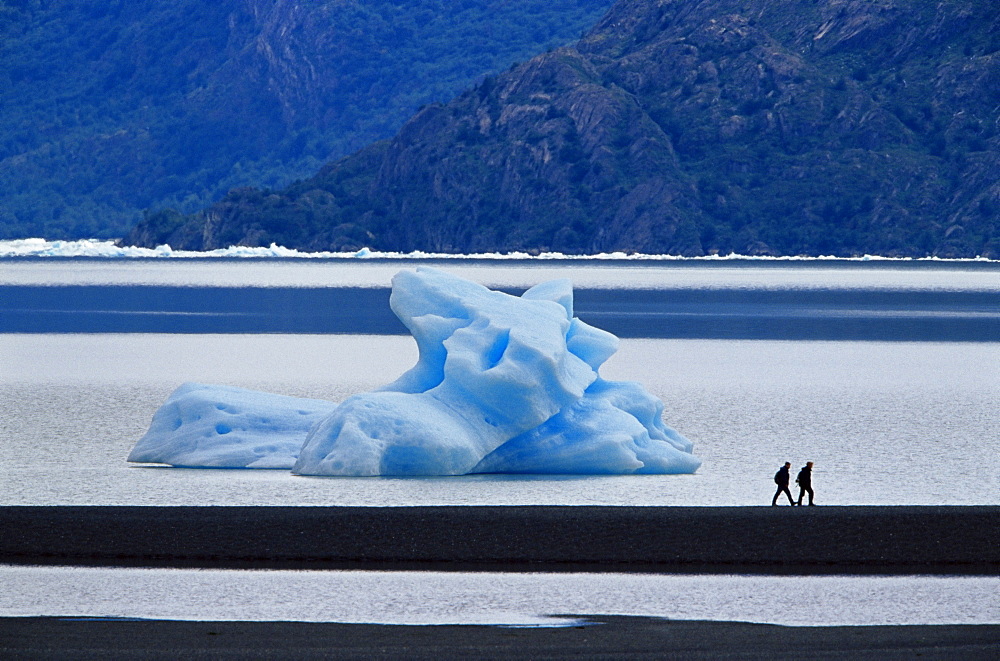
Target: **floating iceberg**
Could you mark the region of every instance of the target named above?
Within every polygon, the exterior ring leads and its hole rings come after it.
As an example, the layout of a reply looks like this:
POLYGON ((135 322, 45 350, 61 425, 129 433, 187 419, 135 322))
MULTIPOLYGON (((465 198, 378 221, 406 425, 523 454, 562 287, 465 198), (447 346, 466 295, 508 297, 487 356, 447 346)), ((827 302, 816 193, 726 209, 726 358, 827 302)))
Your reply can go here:
POLYGON ((599 376, 599 367, 617 350, 618 338, 575 319, 571 283, 567 280, 546 281, 518 297, 495 291, 427 266, 394 276, 390 307, 410 330, 420 350, 417 364, 394 382, 374 392, 356 395, 339 404, 280 396, 229 387, 185 384, 156 412, 151 427, 129 456, 129 461, 195 467, 291 468, 296 474, 351 476, 404 475, 456 475, 472 473, 622 474, 633 473, 691 473, 700 465, 688 440, 662 423, 662 403, 636 383, 607 381, 599 376))
POLYGON ((163 463, 181 467, 248 468, 291 468, 311 427, 331 413, 337 406, 333 402, 284 396, 227 386, 187 383, 176 389, 154 415, 149 429, 128 456, 128 462, 163 463))

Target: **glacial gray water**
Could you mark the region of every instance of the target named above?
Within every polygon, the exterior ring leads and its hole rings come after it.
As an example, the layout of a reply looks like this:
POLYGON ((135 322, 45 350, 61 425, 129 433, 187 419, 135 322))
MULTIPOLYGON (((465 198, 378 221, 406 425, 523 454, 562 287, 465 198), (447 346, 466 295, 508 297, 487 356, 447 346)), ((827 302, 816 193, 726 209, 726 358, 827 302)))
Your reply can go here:
POLYGON ((466 504, 767 505, 774 488, 770 478, 781 463, 815 461, 814 484, 818 504, 951 505, 1000 503, 1000 453, 996 452, 1000 373, 996 369, 999 345, 984 343, 913 343, 672 340, 627 340, 602 371, 607 378, 638 380, 665 402, 664 420, 692 440, 703 465, 694 476, 475 476, 432 478, 305 478, 274 470, 192 470, 127 464, 126 456, 170 391, 185 381, 224 383, 291 395, 339 400, 390 381, 417 359, 410 338, 374 336, 83 334, 0 335, 2 367, 0 434, 6 446, 0 457, 0 504, 197 505, 358 505, 362 506, 466 504))
POLYGON ((192 570, 0 566, 0 616, 118 617, 183 620, 291 621, 402 624, 481 624, 527 626, 554 626, 578 623, 578 616, 605 614, 648 616, 688 620, 742 621, 797 626, 940 624, 1000 624, 1000 577, 845 577, 841 576, 807 577, 561 573, 488 573, 192 570))
POLYGON ((336 401, 391 381, 416 361, 415 345, 408 337, 388 334, 349 334, 335 326, 313 333, 222 332, 230 318, 253 311, 277 321, 300 313, 313 299, 296 298, 303 286, 318 296, 338 296, 349 285, 363 307, 386 306, 385 288, 393 272, 420 262, 172 260, 29 260, 0 261, 0 317, 20 315, 35 325, 33 333, 0 333, 0 399, 5 403, 0 428, 7 450, 0 456, 1 504, 312 505, 503 504, 715 505, 767 504, 773 489, 770 477, 780 463, 815 461, 815 484, 819 504, 997 504, 1000 499, 1000 453, 996 452, 1000 390, 1000 265, 989 263, 744 263, 732 264, 435 263, 492 286, 521 287, 554 277, 567 277, 603 295, 590 301, 598 318, 625 320, 635 332, 601 371, 606 378, 639 381, 665 402, 665 421, 693 440, 704 465, 695 475, 608 477, 481 476, 409 479, 322 479, 294 477, 284 471, 210 471, 127 465, 124 459, 168 394, 186 380, 225 384, 336 401), (222 312, 213 308, 240 282, 254 289, 244 304, 269 291, 277 303, 252 310, 222 312), (206 332, 83 332, 96 317, 99 328, 137 320, 150 329, 174 329, 179 319, 198 318, 206 332), (645 292, 654 292, 655 302, 643 307, 645 292), (141 303, 110 309, 121 299, 141 303), (170 293, 183 292, 181 310, 170 293), (681 337, 670 336, 677 325, 685 328, 681 337))
MULTIPOLYGON (((384 305, 391 275, 420 261, 0 259, 0 505, 400 505, 468 504, 767 505, 773 492, 772 473, 782 463, 813 461, 817 504, 1000 504, 1000 369, 1000 265, 993 263, 803 263, 434 262, 486 285, 516 289, 561 276, 595 293, 586 303, 597 326, 609 320, 632 330, 601 373, 607 378, 639 381, 665 402, 665 421, 691 439, 704 464, 695 475, 603 477, 476 476, 440 478, 302 478, 283 471, 193 470, 127 465, 125 457, 167 395, 185 380, 228 384, 292 395, 338 400, 391 381, 417 359, 412 340, 383 329, 385 316, 363 322, 364 334, 328 324, 330 318, 355 325, 360 313, 318 319, 309 307, 323 301, 384 305), (280 327, 268 333, 254 319, 280 327)), ((624 614, 797 625, 1000 623, 997 577, 812 577, 366 572, 260 572, 0 566, 0 616, 46 615, 95 617, 538 625, 566 623, 551 614, 624 614)))

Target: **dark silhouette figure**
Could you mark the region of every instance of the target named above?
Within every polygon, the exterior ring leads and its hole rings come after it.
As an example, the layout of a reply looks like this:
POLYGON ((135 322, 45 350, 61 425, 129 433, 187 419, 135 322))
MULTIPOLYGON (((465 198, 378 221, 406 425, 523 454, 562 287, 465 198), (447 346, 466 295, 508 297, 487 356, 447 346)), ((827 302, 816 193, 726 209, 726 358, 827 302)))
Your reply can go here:
POLYGON ((809 506, 814 505, 814 493, 811 484, 811 475, 813 464, 814 463, 810 461, 801 469, 797 476, 796 481, 799 487, 799 492, 797 505, 801 506, 803 503, 803 497, 805 493, 809 493, 809 506))
POLYGON ((789 485, 790 477, 789 470, 791 466, 791 462, 786 462, 777 472, 774 477, 774 480, 777 485, 777 489, 772 500, 772 506, 776 506, 779 495, 783 492, 787 497, 790 505, 794 507, 795 503, 789 490, 789 485))

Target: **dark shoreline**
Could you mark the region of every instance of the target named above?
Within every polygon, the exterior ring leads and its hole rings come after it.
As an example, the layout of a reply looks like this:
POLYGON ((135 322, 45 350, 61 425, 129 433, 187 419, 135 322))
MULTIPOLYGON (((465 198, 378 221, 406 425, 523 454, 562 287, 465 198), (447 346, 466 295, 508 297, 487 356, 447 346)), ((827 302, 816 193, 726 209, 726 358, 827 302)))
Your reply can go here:
POLYGON ((943 574, 1000 575, 1000 506, 728 507, 458 506, 372 508, 354 507, 188 507, 0 506, 0 563, 113 566, 474 571, 572 571, 803 574, 943 574))
MULTIPOLYGON (((117 566, 400 570, 692 572, 711 573, 945 574, 1000 575, 1000 507, 712 507, 423 507, 399 508, 298 507, 18 507, 0 507, 0 563, 117 566)), ((1000 659, 1000 625, 960 625, 791 627, 733 622, 700 622, 603 615, 584 616, 587 625, 555 628, 514 628, 468 625, 421 626, 290 622, 199 622, 46 617, 0 618, 0 659, 165 659, 188 658, 286 659, 523 659, 719 659, 771 659, 787 655, 805 659, 1000 659)))
POLYGON ((1000 656, 1000 625, 944 625, 838 627, 792 627, 734 622, 682 621, 620 616, 584 616, 588 625, 553 628, 514 628, 474 625, 442 625, 420 626, 285 622, 196 622, 70 618, 0 618, 0 657, 7 659, 160 659, 199 658, 270 659, 602 659, 640 658, 661 659, 773 659, 777 658, 866 660, 905 659, 981 659, 993 661, 1000 656))

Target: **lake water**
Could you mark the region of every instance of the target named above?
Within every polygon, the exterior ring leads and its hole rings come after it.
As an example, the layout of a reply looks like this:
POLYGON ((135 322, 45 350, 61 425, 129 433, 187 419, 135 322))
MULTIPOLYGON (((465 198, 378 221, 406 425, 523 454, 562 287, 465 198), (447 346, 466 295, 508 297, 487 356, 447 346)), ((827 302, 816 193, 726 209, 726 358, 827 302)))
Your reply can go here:
MULTIPOLYGON (((487 285, 516 292, 544 280, 568 276, 578 289, 577 314, 624 337, 620 350, 601 370, 605 378, 637 380, 665 402, 665 421, 693 440, 704 465, 695 475, 602 477, 476 476, 440 478, 303 478, 282 471, 194 470, 128 465, 124 459, 165 397, 185 380, 227 384, 335 401, 390 381, 416 361, 416 348, 387 310, 389 280, 396 271, 429 261, 371 260, 0 259, 0 505, 372 505, 492 504, 767 505, 773 491, 772 474, 782 462, 814 461, 817 504, 999 504, 1000 500, 1000 263, 983 263, 441 261, 432 263, 487 285)), ((1000 579, 993 577, 814 577, 170 570, 0 566, 0 616, 43 615, 185 619, 549 625, 574 621, 551 614, 621 614, 798 625, 1000 623, 1000 579)))
POLYGON ((120 617, 183 620, 289 621, 412 624, 561 625, 580 621, 572 616, 606 614, 661 617, 683 620, 741 621, 797 626, 941 624, 1000 624, 1000 577, 806 577, 560 573, 489 573, 195 570, 22 567, 0 565, 0 616, 120 617))
POLYGON ((391 381, 416 360, 415 346, 385 314, 390 276, 413 261, 76 260, 0 260, 0 422, 5 451, 0 456, 0 504, 291 505, 565 504, 652 505, 744 505, 769 503, 777 465, 813 461, 817 504, 1000 504, 1000 369, 1000 263, 615 263, 491 262, 433 263, 485 284, 515 291, 549 278, 568 277, 582 290, 577 311, 580 317, 625 336, 620 351, 601 370, 606 378, 639 381, 665 402, 665 421, 692 440, 705 465, 694 475, 606 477, 479 476, 439 478, 302 478, 283 471, 188 470, 128 465, 124 458, 171 390, 186 381, 229 384, 292 395, 337 400, 391 381))

